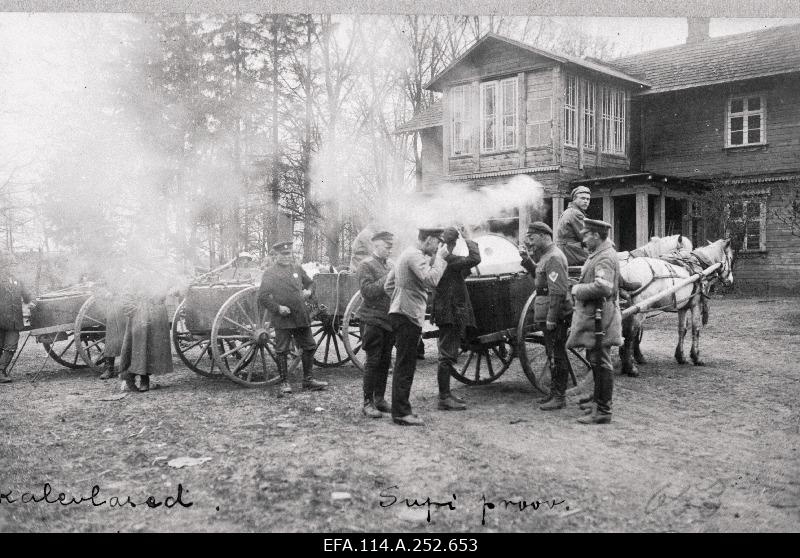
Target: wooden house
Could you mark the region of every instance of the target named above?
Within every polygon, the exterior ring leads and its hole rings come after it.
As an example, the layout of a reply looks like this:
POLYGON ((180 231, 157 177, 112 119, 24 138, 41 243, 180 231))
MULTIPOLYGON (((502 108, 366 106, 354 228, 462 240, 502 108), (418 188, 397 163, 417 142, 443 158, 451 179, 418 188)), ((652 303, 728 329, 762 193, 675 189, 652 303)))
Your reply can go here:
POLYGON ((800 171, 800 26, 794 25, 712 39, 698 33, 686 44, 605 62, 576 58, 549 52, 494 34, 485 35, 425 87, 441 94, 441 100, 399 128, 398 133, 420 133, 422 144, 422 191, 431 191, 439 184, 465 182, 476 187, 502 183, 519 174, 529 175, 544 186, 546 204, 536 208, 519 208, 515 215, 505 217, 506 234, 523 235, 530 220, 555 222, 569 200, 569 193, 578 183, 591 187, 593 200, 587 214, 614 224, 613 237, 620 251, 644 244, 650 236, 681 233, 691 236, 696 243, 704 241, 707 232, 690 205, 711 187, 732 187, 731 215, 748 219, 735 279, 746 282, 769 280, 772 286, 800 287, 800 242, 773 214, 797 195, 800 171))

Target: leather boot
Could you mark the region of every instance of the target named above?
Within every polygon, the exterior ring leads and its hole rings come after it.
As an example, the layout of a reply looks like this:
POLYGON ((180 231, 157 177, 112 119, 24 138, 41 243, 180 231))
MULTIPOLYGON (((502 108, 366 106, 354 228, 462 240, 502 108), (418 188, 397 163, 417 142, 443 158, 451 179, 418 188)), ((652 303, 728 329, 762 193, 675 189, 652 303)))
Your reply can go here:
POLYGON ((303 388, 311 390, 323 390, 327 387, 328 383, 326 382, 314 379, 312 373, 314 352, 310 351, 304 351, 302 355, 303 381, 303 388))
POLYGON ((139 390, 136 384, 136 375, 128 372, 122 375, 124 381, 126 386, 127 390, 135 392, 139 391, 139 390))
POLYGON ((595 376, 598 387, 596 390, 596 405, 592 414, 578 419, 578 422, 585 424, 607 424, 611 422, 612 414, 611 410, 613 390, 613 370, 605 368, 599 368, 595 376))
POLYGON ((292 389, 288 381, 288 371, 287 354, 276 354, 276 362, 280 379, 280 394, 292 394, 292 389))
POLYGON ((551 400, 541 405, 539 409, 545 411, 561 409, 566 407, 566 389, 568 376, 569 372, 568 365, 560 361, 556 361, 551 369, 551 400))
POLYGON ((139 391, 141 392, 145 392, 149 391, 150 387, 149 379, 149 375, 141 375, 140 378, 140 384, 139 391))
POLYGON ((11 351, 0 349, 0 377, 8 377, 7 369, 9 365, 13 358, 15 351, 11 351))
POLYGON ((103 372, 98 379, 104 380, 112 378, 117 375, 114 366, 114 357, 105 359, 106 364, 105 368, 103 372))

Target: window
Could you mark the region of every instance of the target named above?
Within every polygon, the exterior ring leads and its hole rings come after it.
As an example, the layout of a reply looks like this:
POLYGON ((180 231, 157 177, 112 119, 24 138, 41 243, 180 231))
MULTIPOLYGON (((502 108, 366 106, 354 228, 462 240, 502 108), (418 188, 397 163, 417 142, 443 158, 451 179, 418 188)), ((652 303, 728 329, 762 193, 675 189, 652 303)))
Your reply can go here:
POLYGON ((740 251, 766 251, 766 201, 756 197, 731 202, 727 207, 727 220, 726 233, 738 242, 740 251))
POLYGON ((517 78, 509 78, 504 80, 487 82, 482 83, 480 93, 481 117, 481 151, 492 151, 500 149, 513 149, 516 145, 518 93, 517 88, 517 78))
POLYGON ((601 87, 602 104, 602 131, 603 145, 602 149, 604 153, 619 154, 625 154, 626 150, 626 95, 624 91, 609 87, 601 87))
POLYGON ((594 83, 589 81, 585 81, 583 89, 585 101, 584 105, 583 116, 584 135, 583 142, 584 147, 588 149, 595 149, 595 95, 596 87, 594 83))
POLYGON ((749 96, 747 97, 736 97, 729 99, 727 107, 727 128, 726 147, 766 144, 765 129, 765 104, 763 96, 749 96))
POLYGON ((471 113, 470 109, 471 89, 469 85, 463 85, 454 87, 451 94, 452 119, 451 120, 451 137, 452 155, 461 155, 470 153, 471 149, 471 132, 470 117, 471 113))
POLYGON ((527 104, 528 118, 527 127, 527 136, 526 145, 530 147, 548 145, 550 145, 552 140, 551 136, 552 110, 552 106, 551 97, 528 98, 527 104))
POLYGON ((567 84, 565 93, 564 116, 564 144, 568 146, 577 146, 577 123, 578 90, 577 83, 577 77, 573 76, 567 76, 567 84))

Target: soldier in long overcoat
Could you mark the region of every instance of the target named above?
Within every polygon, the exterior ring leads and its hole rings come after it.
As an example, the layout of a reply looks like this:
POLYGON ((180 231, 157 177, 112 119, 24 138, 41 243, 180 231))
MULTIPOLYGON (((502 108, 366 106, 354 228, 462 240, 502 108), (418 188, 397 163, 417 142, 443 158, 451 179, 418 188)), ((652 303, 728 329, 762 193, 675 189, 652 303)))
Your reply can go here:
POLYGON ((129 269, 127 272, 126 285, 120 294, 123 313, 126 317, 125 327, 120 348, 119 374, 131 391, 148 391, 150 386, 150 376, 156 374, 164 374, 172 372, 172 361, 169 318, 166 306, 167 287, 162 284, 164 277, 158 272, 140 269, 129 269), (135 385, 138 376, 139 386, 135 385))
POLYGON ((468 329, 477 326, 465 280, 470 273, 471 268, 481 263, 480 249, 475 241, 465 239, 468 251, 467 256, 458 256, 453 254, 460 233, 453 227, 447 227, 442 234, 443 241, 447 246, 449 254, 443 258, 448 264, 434 291, 431 317, 431 321, 438 326, 439 332, 437 342, 439 352, 437 378, 439 393, 438 409, 443 410, 462 410, 467 409, 464 400, 452 394, 450 388, 451 373, 457 363, 461 342, 467 333, 468 329))
POLYGON ((24 329, 22 306, 23 301, 27 304, 31 303, 31 296, 23 284, 12 274, 10 269, 11 261, 4 253, 0 253, 0 383, 8 383, 12 381, 7 373, 7 369, 13 357, 17 350, 19 338, 19 332, 24 329))
POLYGON ((590 189, 584 186, 578 186, 571 191, 571 202, 558 219, 554 239, 558 247, 567 257, 568 265, 576 266, 581 265, 586 261, 588 253, 582 242, 582 231, 586 211, 590 204, 590 189))
POLYGON ((594 374, 594 407, 591 415, 578 420, 587 424, 603 424, 611 421, 611 403, 613 391, 613 365, 610 354, 610 347, 622 345, 621 315, 618 300, 619 264, 616 252, 608 236, 611 225, 603 221, 586 219, 584 223, 583 240, 591 252, 581 271, 579 283, 572 288, 575 304, 570 335, 567 341, 567 348, 585 347, 594 374), (600 328, 596 324, 596 311, 601 308, 600 328))
POLYGON ((300 265, 295 263, 292 251, 292 242, 278 242, 271 247, 275 253, 275 264, 266 270, 262 277, 258 298, 259 304, 269 310, 271 323, 275 329, 275 340, 276 360, 281 381, 281 393, 293 393, 288 380, 288 357, 293 339, 302 351, 303 389, 319 390, 327 388, 327 382, 317 380, 313 378, 313 360, 316 349, 316 344, 311 331, 311 321, 305 300, 311 296, 313 282, 300 265))

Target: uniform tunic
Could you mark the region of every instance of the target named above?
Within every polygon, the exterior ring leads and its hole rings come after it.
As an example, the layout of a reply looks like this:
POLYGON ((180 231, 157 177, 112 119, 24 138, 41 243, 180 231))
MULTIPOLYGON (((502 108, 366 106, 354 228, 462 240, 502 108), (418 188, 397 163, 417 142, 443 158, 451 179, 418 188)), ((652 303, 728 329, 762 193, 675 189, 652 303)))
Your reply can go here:
POLYGON ((20 331, 24 329, 22 306, 22 302, 29 303, 31 300, 31 296, 23 284, 11 275, 0 271, 0 331, 20 331))
POLYGON ((455 325, 462 329, 476 325, 473 309, 464 278, 469 274, 471 268, 481 263, 481 258, 478 244, 471 240, 466 240, 468 251, 468 256, 458 256, 450 254, 444 258, 448 266, 443 273, 435 289, 431 315, 431 322, 438 325, 455 325))
POLYGON ((378 326, 388 331, 392 329, 388 319, 388 314, 391 300, 384 290, 384 284, 393 266, 392 262, 388 260, 382 260, 372 256, 362 261, 358 268, 358 278, 363 302, 357 313, 358 318, 364 323, 378 326))
POLYGON ((567 259, 569 265, 577 266, 583 264, 586 260, 588 253, 582 244, 582 232, 585 215, 582 210, 577 207, 574 202, 571 202, 559 218, 556 228, 554 240, 559 249, 563 252, 567 259))
MULTIPOLYGON (((561 250, 556 245, 550 245, 540 257, 538 262, 535 266, 535 279, 536 297, 534 301, 534 322, 539 323, 549 322, 555 323, 568 317, 572 312, 572 301, 569 295, 570 289, 570 284, 567 271, 567 259, 561 250)), ((523 260, 523 265, 531 273, 534 267, 530 261, 523 260)))
POLYGON ((311 322, 302 291, 311 287, 313 283, 301 266, 294 264, 283 266, 276 264, 267 269, 262 276, 258 298, 259 304, 266 308, 270 311, 272 325, 277 329, 291 329, 310 326, 311 322), (279 306, 286 306, 292 312, 286 316, 279 315, 279 306))
POLYGON ((568 348, 583 347, 590 349, 595 349, 594 314, 598 303, 602 305, 602 329, 605 334, 603 338, 603 348, 622 345, 621 316, 618 300, 619 262, 611 241, 607 239, 600 244, 594 253, 590 254, 582 269, 579 284, 572 289, 576 302, 572 322, 572 328, 567 344, 568 348))

